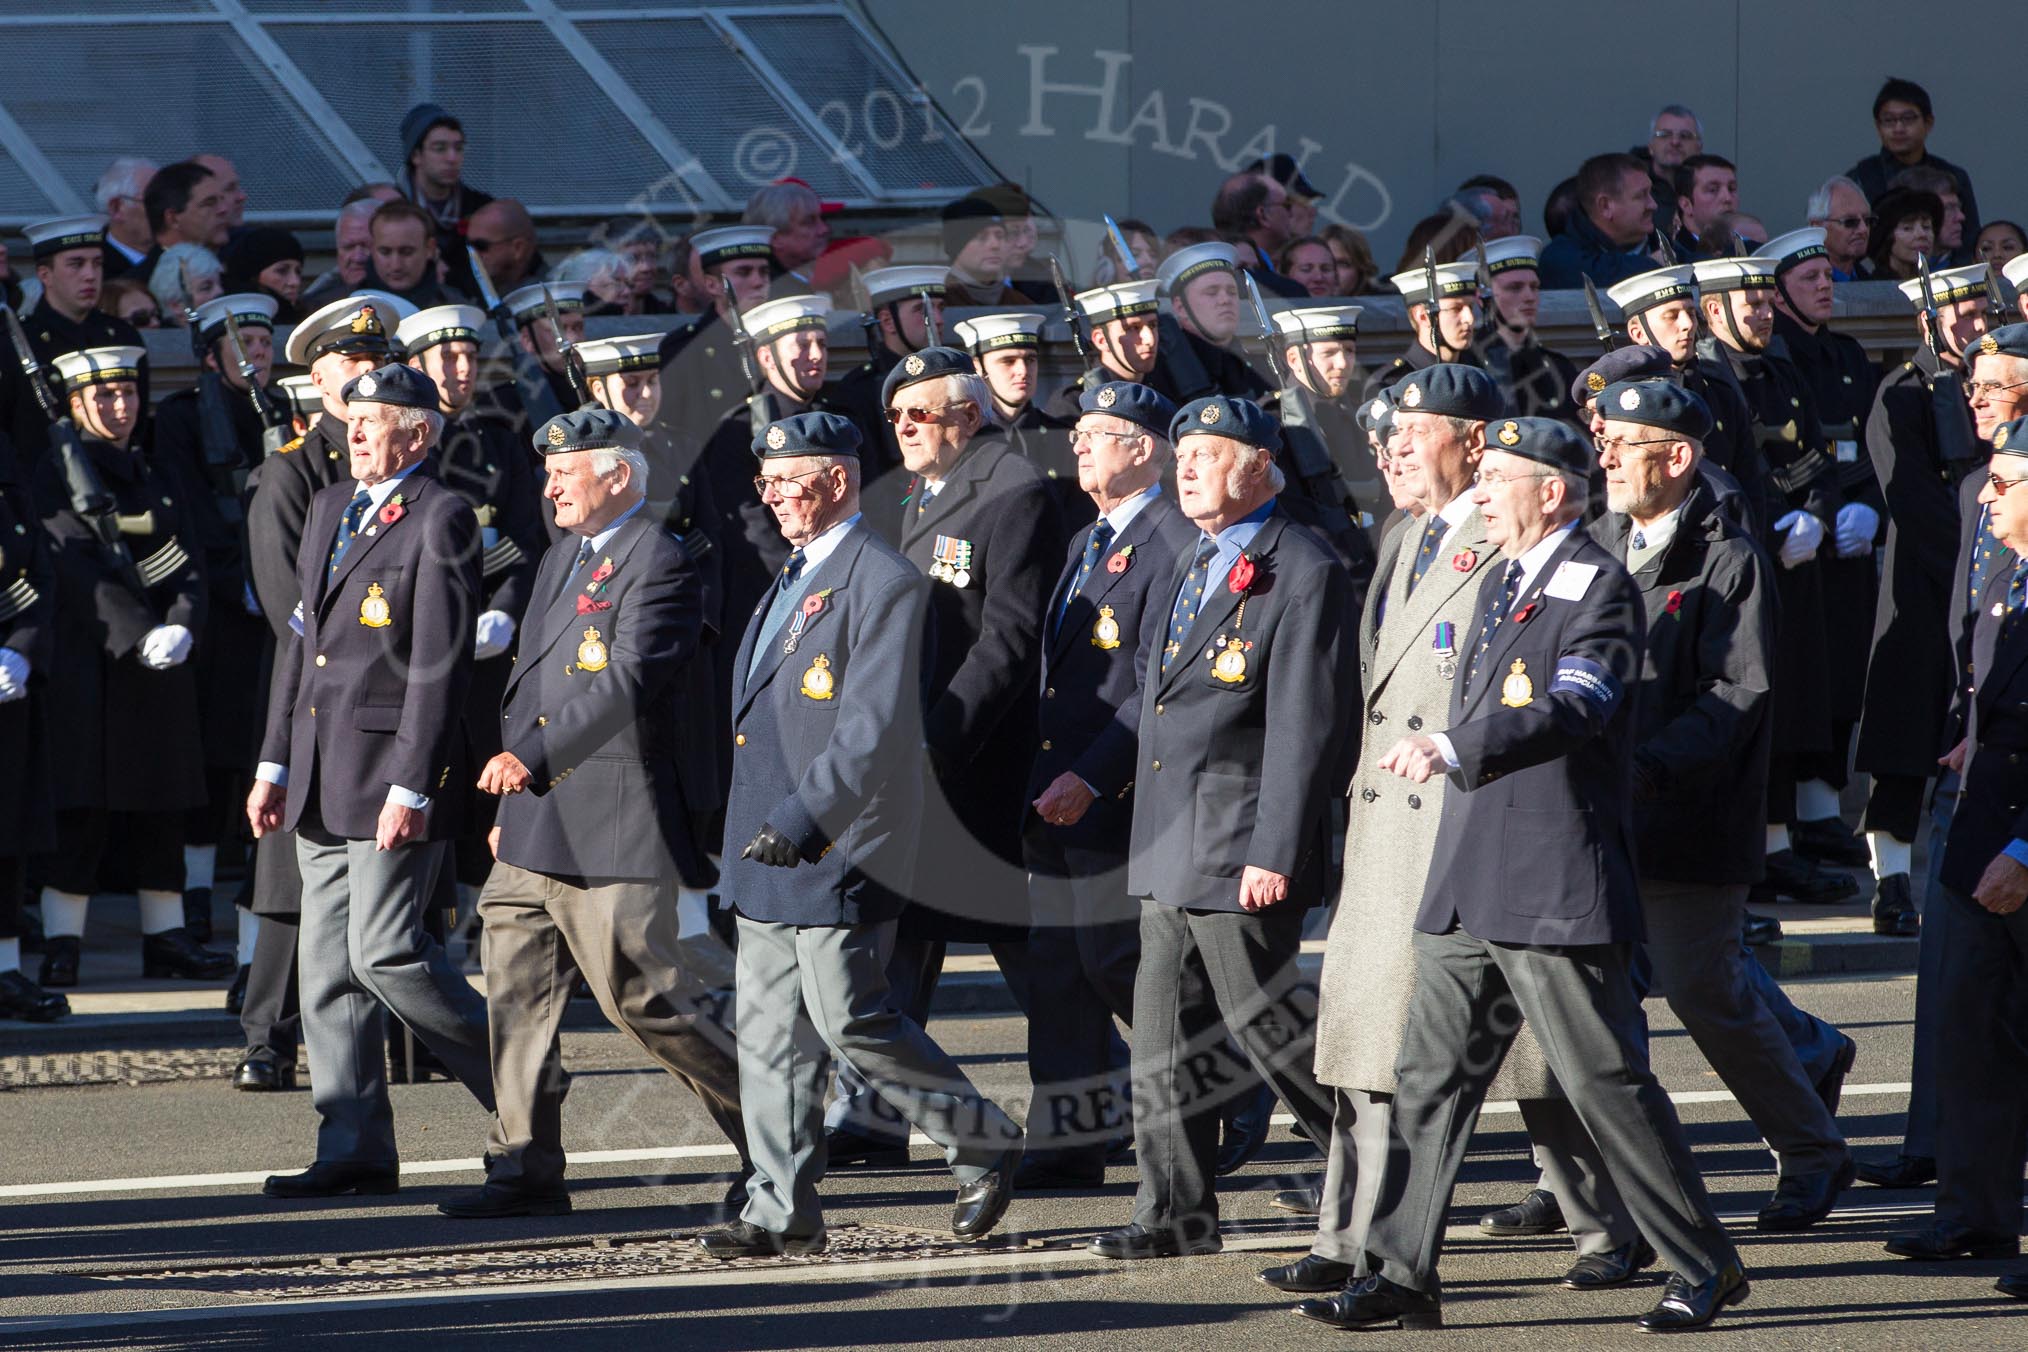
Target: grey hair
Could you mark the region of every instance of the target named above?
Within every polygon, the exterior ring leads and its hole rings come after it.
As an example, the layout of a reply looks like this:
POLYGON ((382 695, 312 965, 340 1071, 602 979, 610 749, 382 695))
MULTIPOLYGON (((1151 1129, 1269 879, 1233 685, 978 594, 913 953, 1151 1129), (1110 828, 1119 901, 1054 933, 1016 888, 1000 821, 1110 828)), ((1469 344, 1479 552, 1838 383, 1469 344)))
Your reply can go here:
POLYGON ((170 246, 164 250, 148 280, 148 290, 163 308, 190 309, 190 298, 185 289, 185 274, 192 279, 222 275, 222 266, 216 255, 208 248, 200 244, 185 242, 170 246))
POLYGON ((645 455, 638 449, 622 447, 600 447, 590 451, 593 472, 602 477, 612 474, 622 463, 630 470, 630 487, 645 495, 649 479, 650 467, 645 455))
POLYGON ((1589 477, 1572 471, 1559 469, 1553 471, 1549 477, 1559 480, 1564 486, 1566 503, 1575 504, 1581 512, 1588 500, 1591 489, 1589 477))
POLYGON ((798 183, 769 184, 760 188, 748 199, 741 220, 747 224, 764 224, 774 229, 789 227, 801 216, 820 214, 822 205, 821 197, 812 189, 798 183))
POLYGON ((993 401, 989 384, 984 377, 975 373, 953 373, 942 378, 943 393, 949 402, 969 402, 979 411, 982 427, 996 425, 997 411, 993 401))
POLYGON ((1832 209, 1831 202, 1834 191, 1840 187, 1848 188, 1859 195, 1862 201, 1866 201, 1866 194, 1863 188, 1852 179, 1844 175, 1834 175, 1826 180, 1808 199, 1806 207, 1806 220, 1814 223, 1828 219, 1832 209))
POLYGON ((444 417, 438 410, 414 408, 400 405, 381 405, 386 411, 386 419, 391 425, 404 430, 422 430, 425 434, 424 447, 437 445, 445 421, 444 417))
POLYGON ((350 222, 368 222, 383 203, 380 199, 369 197, 348 204, 341 208, 337 215, 334 229, 341 230, 350 222))
POLYGON ((1286 478, 1270 452, 1264 448, 1241 444, 1227 478, 1226 490, 1229 498, 1242 497, 1240 481, 1261 460, 1266 459, 1265 480, 1272 493, 1280 493, 1286 487, 1286 478))
POLYGON ((1702 140, 1704 133, 1701 118, 1686 106, 1679 104, 1670 104, 1661 108, 1651 120, 1650 133, 1651 138, 1659 128, 1659 119, 1664 116, 1687 118, 1693 122, 1699 139, 1702 140))
POLYGON ((98 178, 94 192, 95 200, 100 212, 110 213, 113 201, 120 198, 138 199, 143 191, 140 182, 143 173, 152 174, 158 169, 157 165, 147 159, 136 157, 122 157, 114 160, 98 178))
POLYGON ((598 248, 587 248, 564 258, 552 269, 551 280, 559 282, 590 282, 599 276, 618 277, 632 266, 627 259, 614 251, 598 248))

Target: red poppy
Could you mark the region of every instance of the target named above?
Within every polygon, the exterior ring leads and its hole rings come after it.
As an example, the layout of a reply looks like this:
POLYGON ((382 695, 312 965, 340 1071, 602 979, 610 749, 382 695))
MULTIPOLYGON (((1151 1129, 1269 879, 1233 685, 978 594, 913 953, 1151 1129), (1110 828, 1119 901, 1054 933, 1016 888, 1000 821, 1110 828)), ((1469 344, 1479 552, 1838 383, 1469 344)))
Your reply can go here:
POLYGON ((604 582, 611 576, 614 570, 614 566, 610 558, 603 561, 590 577, 593 582, 604 582))
POLYGON ((1683 593, 1679 590, 1673 590, 1668 593, 1665 603, 1665 612, 1671 614, 1679 611, 1683 601, 1683 593))
POLYGON ((1465 549, 1454 555, 1451 564, 1454 570, 1460 573, 1469 573, 1476 566, 1478 559, 1475 550, 1465 549))
POLYGON ((1515 624, 1524 623, 1531 619, 1538 609, 1537 603, 1532 601, 1523 606, 1513 617, 1515 624))
POLYGON ((378 520, 384 525, 392 525, 399 521, 405 514, 405 509, 398 496, 382 508, 378 515, 378 520))
POLYGON ((612 601, 594 598, 588 595, 580 595, 576 598, 576 608, 579 615, 611 609, 612 601))
POLYGON ((1255 566, 1251 555, 1242 554, 1230 568, 1227 581, 1229 591, 1236 595, 1243 595, 1251 588, 1255 575, 1255 566))
POLYGON ((813 617, 819 614, 825 607, 825 595, 821 593, 812 593, 804 598, 801 607, 801 614, 806 617, 813 617))
POLYGON ((1111 556, 1107 562, 1107 571, 1112 574, 1123 574, 1130 566, 1132 551, 1132 546, 1111 556))

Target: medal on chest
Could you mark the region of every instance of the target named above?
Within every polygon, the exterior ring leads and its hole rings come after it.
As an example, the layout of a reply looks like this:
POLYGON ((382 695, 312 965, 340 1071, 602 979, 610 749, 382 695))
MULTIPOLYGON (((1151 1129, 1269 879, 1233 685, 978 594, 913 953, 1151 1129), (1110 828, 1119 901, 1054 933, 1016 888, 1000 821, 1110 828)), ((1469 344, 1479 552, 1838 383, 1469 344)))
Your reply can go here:
POLYGON ((1214 645, 1211 670, 1214 678, 1226 684, 1239 684, 1247 678, 1247 651, 1252 644, 1235 634, 1229 637, 1221 636, 1222 649, 1214 645))
POLYGON ((391 606, 385 597, 381 584, 375 582, 369 584, 367 596, 362 600, 358 618, 361 625, 375 628, 386 627, 391 624, 391 606))
POLYGON ((931 576, 960 588, 968 587, 971 578, 970 568, 973 561, 974 547, 972 541, 938 534, 935 538, 933 549, 933 562, 930 572, 931 576))
POLYGON ((802 634, 808 623, 824 610, 829 597, 835 589, 827 588, 805 597, 792 621, 782 647, 783 655, 793 655, 797 649, 802 634))
POLYGON ((1454 679, 1457 671, 1457 653, 1455 623, 1448 621, 1440 621, 1434 627, 1432 645, 1439 675, 1447 681, 1454 679))
POLYGON ((802 675, 800 689, 803 695, 814 700, 829 700, 835 697, 834 679, 831 673, 828 657, 820 653, 802 675))
POLYGON ((583 633, 583 640, 577 649, 577 667, 586 672, 597 672, 608 666, 609 654, 607 646, 596 627, 588 626, 583 633))
POLYGON ((1120 647, 1120 626, 1110 605, 1100 607, 1097 618, 1094 624, 1090 641, 1093 646, 1105 650, 1112 650, 1120 647))
POLYGON ((1525 707, 1532 703, 1533 695, 1532 681, 1526 672, 1524 660, 1515 659, 1501 687, 1501 702, 1503 706, 1514 708, 1525 707))

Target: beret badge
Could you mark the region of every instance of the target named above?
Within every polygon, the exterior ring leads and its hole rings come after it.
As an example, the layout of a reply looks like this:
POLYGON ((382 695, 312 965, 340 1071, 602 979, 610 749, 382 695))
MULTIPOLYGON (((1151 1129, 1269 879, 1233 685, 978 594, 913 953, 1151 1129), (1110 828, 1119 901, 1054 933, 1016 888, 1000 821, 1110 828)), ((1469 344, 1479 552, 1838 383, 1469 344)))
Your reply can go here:
POLYGON ((1622 410, 1632 411, 1640 407, 1640 396, 1638 390, 1631 388, 1626 388, 1622 393, 1618 401, 1622 410))
POLYGON ((925 368, 925 364, 920 356, 912 354, 904 361, 904 369, 910 375, 920 375, 925 368))
POLYGON ((1217 424, 1222 416, 1222 407, 1215 403, 1207 406, 1200 412, 1199 419, 1202 424, 1208 426, 1217 424))
POLYGON ((1521 438, 1518 424, 1512 420, 1507 420, 1502 425, 1497 434, 1498 441, 1505 446, 1512 446, 1518 444, 1521 438))
POLYGON ((364 398, 372 396, 377 390, 377 382, 374 376, 367 373, 360 378, 355 388, 358 396, 364 398))
POLYGON ((1594 395, 1603 392, 1608 383, 1605 377, 1594 370, 1586 375, 1586 387, 1594 395))
POLYGON ((1995 450, 2004 450, 2009 438, 2009 428, 2003 424, 1997 431, 1993 443, 1995 450))
POLYGON ((1999 344, 1992 334, 1986 334, 1981 340, 1978 349, 1981 355, 1996 355, 1999 350, 1999 344))
POLYGON ((1422 401, 1422 391, 1420 385, 1411 383, 1404 392, 1401 402, 1407 407, 1412 409, 1418 407, 1422 401))
POLYGON ((1110 408, 1117 402, 1118 390, 1110 385, 1101 389, 1097 395, 1095 401, 1099 408, 1110 408))
POLYGON ((552 425, 547 434, 547 440, 551 446, 560 447, 564 445, 568 436, 561 425, 552 425))
POLYGON ((1370 408, 1370 415, 1373 419, 1377 420, 1386 416, 1388 409, 1386 402, 1383 398, 1376 398, 1370 408))
POLYGON ((779 425, 770 428, 766 434, 766 444, 770 449, 779 450, 787 444, 787 435, 779 425))

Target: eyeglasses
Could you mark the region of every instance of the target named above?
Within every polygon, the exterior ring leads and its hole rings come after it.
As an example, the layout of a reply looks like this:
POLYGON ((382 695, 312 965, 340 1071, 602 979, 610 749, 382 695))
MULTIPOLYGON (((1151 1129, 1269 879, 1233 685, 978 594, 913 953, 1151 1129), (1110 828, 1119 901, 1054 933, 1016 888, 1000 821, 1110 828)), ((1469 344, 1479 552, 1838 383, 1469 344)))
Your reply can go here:
POLYGON ((1147 434, 1144 433, 1120 433, 1106 430, 1078 428, 1074 429, 1072 438, 1073 444, 1091 441, 1098 438, 1107 438, 1118 442, 1134 441, 1147 434))
POLYGON ((1870 214, 1820 218, 1823 224, 1836 226, 1847 231, 1855 231, 1863 226, 1870 229, 1878 223, 1878 216, 1870 214))
POLYGON ((1921 114, 1914 112, 1883 114, 1876 118, 1877 125, 1889 128, 1906 128, 1916 126, 1923 120, 1921 114))
POLYGON ((502 242, 477 238, 468 238, 466 242, 474 250, 480 253, 484 253, 497 246, 502 242))
POLYGON ((910 422, 926 425, 936 425, 946 420, 942 416, 946 410, 960 405, 954 402, 932 408, 909 406, 899 406, 888 408, 885 412, 886 419, 892 424, 897 426, 905 419, 910 422))
POLYGON ((1519 474, 1507 474, 1496 471, 1480 471, 1474 474, 1472 482, 1477 486, 1492 488, 1511 482, 1555 477, 1552 473, 1546 472, 1519 474))
POLYGON ((1989 398, 2005 390, 2016 388, 2028 382, 2012 382, 2006 383, 1991 381, 1971 382, 1966 386, 1970 399, 1989 398))
POLYGON ((822 467, 799 475, 774 477, 756 476, 752 481, 758 496, 765 497, 771 488, 784 500, 796 500, 811 495, 811 490, 801 481, 825 473, 829 467, 822 467))
POLYGON ((1625 456, 1629 447, 1672 443, 1676 438, 1665 437, 1645 439, 1632 439, 1620 437, 1607 437, 1599 436, 1594 438, 1595 447, 1602 453, 1610 452, 1617 456, 1625 456))
POLYGON ((1656 129, 1651 136, 1651 140, 1678 141, 1688 142, 1701 140, 1701 134, 1694 130, 1685 129, 1681 130, 1666 130, 1656 129))
POLYGON ((2004 496, 2010 486, 2028 481, 2028 477, 2008 479, 1995 472, 1989 472, 1987 480, 1994 493, 1999 496, 2004 496))

